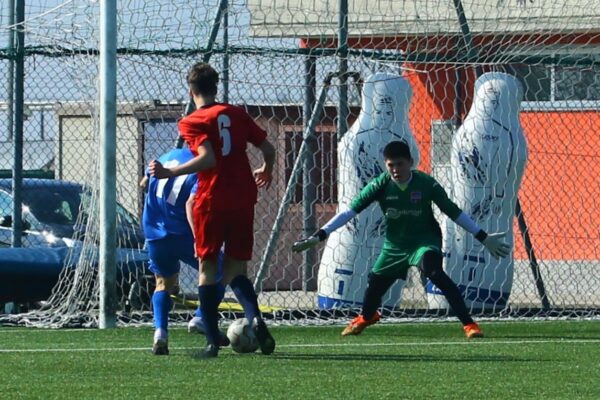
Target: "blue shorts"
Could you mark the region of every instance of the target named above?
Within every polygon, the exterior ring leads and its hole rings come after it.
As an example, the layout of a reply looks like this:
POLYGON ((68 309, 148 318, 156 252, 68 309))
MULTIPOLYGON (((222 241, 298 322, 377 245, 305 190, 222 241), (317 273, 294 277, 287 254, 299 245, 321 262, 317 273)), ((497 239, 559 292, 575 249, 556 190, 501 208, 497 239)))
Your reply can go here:
POLYGON ((172 276, 180 271, 180 261, 197 268, 198 263, 194 255, 194 242, 193 237, 185 235, 169 235, 164 238, 156 240, 150 240, 146 242, 150 260, 150 265, 149 269, 155 274, 167 278, 172 276))
MULTIPOLYGON (((169 235, 164 238, 155 240, 150 240, 146 241, 150 262, 149 270, 160 277, 168 278, 180 272, 181 261, 194 269, 198 271, 198 261, 194 255, 194 241, 193 237, 185 235, 169 235)), ((220 250, 217 261, 218 263, 217 282, 222 279, 222 267, 224 255, 220 250)))

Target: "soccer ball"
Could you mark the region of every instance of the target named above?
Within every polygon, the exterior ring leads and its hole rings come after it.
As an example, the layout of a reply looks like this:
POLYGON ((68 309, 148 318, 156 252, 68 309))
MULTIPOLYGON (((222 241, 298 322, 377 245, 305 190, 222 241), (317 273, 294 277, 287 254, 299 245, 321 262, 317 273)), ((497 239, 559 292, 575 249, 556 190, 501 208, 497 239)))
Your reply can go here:
POLYGON ((227 336, 230 340, 232 349, 238 353, 249 353, 254 352, 258 349, 259 345, 252 326, 246 318, 242 318, 234 321, 229 327, 227 331, 227 336))

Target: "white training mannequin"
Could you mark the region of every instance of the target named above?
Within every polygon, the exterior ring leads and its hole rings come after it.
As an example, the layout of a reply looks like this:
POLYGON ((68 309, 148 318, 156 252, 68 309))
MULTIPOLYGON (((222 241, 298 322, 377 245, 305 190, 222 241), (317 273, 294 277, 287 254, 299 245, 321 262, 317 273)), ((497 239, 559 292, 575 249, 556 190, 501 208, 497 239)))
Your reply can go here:
MULTIPOLYGON (((338 211, 348 210, 352 200, 369 181, 385 171, 383 152, 385 145, 394 140, 404 140, 409 144, 414 162, 413 169, 417 167, 420 158, 417 145, 408 125, 408 111, 413 90, 403 77, 386 73, 376 73, 365 80, 362 92, 362 108, 357 120, 338 143, 338 211)), ((384 241, 384 219, 378 204, 374 204, 329 236, 322 256, 318 277, 318 302, 320 308, 336 308, 346 306, 359 306, 362 302, 363 296, 367 283, 367 275, 380 252, 384 241)), ((395 306, 399 301, 404 281, 399 280, 387 293, 382 304, 388 306, 395 306)))
MULTIPOLYGON (((464 122, 453 137, 451 158, 452 176, 452 200, 486 232, 507 232, 506 242, 513 246, 513 224, 517 196, 527 159, 527 144, 519 119, 520 106, 523 96, 523 86, 517 78, 506 73, 493 72, 484 74, 476 80, 473 104, 464 122)), ((494 259, 473 236, 457 225, 447 221, 444 239, 444 268, 446 272, 464 294, 467 307, 499 311, 505 308, 512 287, 513 273, 513 259, 512 252, 507 258, 494 259)), ((445 301, 437 289, 429 284, 427 289, 430 308, 446 307, 445 301)))

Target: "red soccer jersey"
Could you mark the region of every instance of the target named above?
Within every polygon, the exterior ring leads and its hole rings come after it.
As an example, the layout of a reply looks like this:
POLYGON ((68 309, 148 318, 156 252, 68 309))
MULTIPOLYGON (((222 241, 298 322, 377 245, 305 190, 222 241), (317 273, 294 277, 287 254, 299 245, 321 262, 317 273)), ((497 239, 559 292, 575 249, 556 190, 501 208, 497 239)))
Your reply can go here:
POLYGON ((193 154, 198 155, 197 149, 204 141, 209 140, 214 150, 216 158, 216 167, 198 173, 199 181, 195 199, 195 208, 203 211, 218 210, 233 210, 253 206, 257 200, 257 189, 246 151, 248 141, 258 147, 266 139, 267 135, 242 108, 223 103, 215 103, 198 109, 194 112, 180 120, 178 125, 180 134, 188 144, 193 154))

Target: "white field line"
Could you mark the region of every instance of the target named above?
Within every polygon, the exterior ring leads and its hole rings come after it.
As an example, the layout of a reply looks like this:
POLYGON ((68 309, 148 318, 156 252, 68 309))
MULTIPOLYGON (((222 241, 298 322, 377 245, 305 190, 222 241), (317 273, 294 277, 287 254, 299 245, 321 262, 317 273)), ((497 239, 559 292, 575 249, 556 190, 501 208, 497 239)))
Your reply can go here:
MULTIPOLYGON (((359 347, 363 348, 368 347, 415 347, 438 346, 466 346, 499 345, 547 344, 549 343, 572 344, 600 344, 600 339, 551 339, 547 340, 505 340, 499 341, 489 340, 446 342, 408 342, 386 343, 337 343, 305 344, 289 344, 277 345, 277 349, 286 348, 344 348, 359 347)), ((150 351, 150 346, 146 347, 118 347, 96 348, 60 348, 0 349, 0 353, 36 353, 59 352, 106 352, 129 351, 150 351)), ((171 350, 196 350, 200 347, 170 347, 171 350)))

